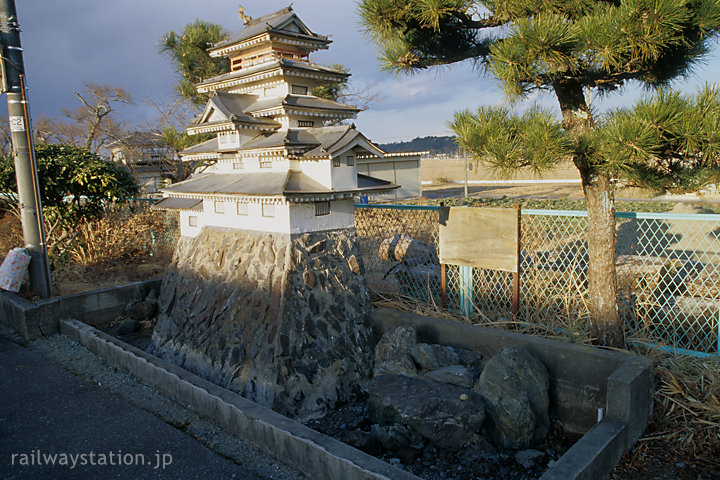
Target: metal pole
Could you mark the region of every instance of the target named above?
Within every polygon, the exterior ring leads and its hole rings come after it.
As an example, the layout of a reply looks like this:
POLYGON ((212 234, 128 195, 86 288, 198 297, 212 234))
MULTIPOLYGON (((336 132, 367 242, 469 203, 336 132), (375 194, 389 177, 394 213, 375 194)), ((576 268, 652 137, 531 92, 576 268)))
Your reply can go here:
POLYGON ((42 298, 47 298, 53 295, 46 246, 39 186, 31 134, 31 124, 28 105, 23 82, 24 66, 19 34, 20 30, 14 0, 0 0, 0 41, 2 45, 3 86, 7 94, 8 110, 21 216, 25 246, 31 256, 29 274, 31 291, 42 298))
POLYGON ((511 313, 514 318, 518 317, 520 310, 520 285, 521 263, 520 259, 521 255, 521 207, 519 204, 515 206, 517 217, 516 223, 517 227, 517 240, 516 263, 516 270, 513 274, 512 281, 512 300, 511 313))
POLYGON ((464 169, 464 181, 465 179, 464 186, 464 197, 467 198, 468 196, 468 163, 467 159, 468 159, 467 153, 465 149, 463 149, 464 169))

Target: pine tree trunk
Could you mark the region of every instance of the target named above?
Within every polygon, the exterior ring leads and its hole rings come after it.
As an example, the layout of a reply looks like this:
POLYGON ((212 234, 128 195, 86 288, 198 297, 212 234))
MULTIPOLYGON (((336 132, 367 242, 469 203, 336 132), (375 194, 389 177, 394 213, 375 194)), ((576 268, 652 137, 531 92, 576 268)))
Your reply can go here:
MULTIPOLYGON (((587 240, 589 257, 588 278, 589 309, 592 334, 598 344, 616 347, 624 347, 623 329, 617 311, 617 291, 615 262, 616 246, 615 204, 614 189, 610 174, 598 172, 588 159, 580 156, 573 159, 575 164, 580 171, 588 214, 587 240)), ((563 118, 563 127, 574 136, 579 136, 595 128, 594 120, 585 99, 582 86, 575 80, 567 80, 553 84, 559 103, 563 118)))
POLYGON ((614 189, 609 174, 598 175, 583 175, 583 188, 587 206, 588 218, 587 238, 589 261, 587 274, 589 297, 588 305, 591 317, 591 333, 598 344, 615 347, 624 347, 623 329, 617 310, 617 291, 615 258, 616 252, 616 232, 614 198, 614 189))

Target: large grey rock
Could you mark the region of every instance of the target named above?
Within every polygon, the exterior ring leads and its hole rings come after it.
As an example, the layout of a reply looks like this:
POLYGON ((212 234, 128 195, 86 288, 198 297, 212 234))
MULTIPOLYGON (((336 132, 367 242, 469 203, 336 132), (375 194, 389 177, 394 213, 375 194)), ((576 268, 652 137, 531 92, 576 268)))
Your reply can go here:
POLYGON ((500 447, 517 449, 529 447, 533 442, 542 440, 549 432, 548 397, 549 379, 547 371, 543 364, 524 349, 515 347, 506 347, 487 362, 474 388, 486 402, 488 418, 486 424, 494 442, 500 447))
POLYGON ((455 365, 460 363, 460 356, 458 352, 454 347, 434 344, 431 345, 431 346, 440 367, 444 366, 455 365))
POLYGON ((156 300, 149 299, 134 303, 129 307, 128 316, 130 318, 139 321, 149 320, 155 316, 158 310, 158 305, 156 300))
POLYGON ((403 355, 401 356, 392 358, 381 363, 376 363, 374 370, 374 375, 383 375, 396 374, 410 376, 416 376, 418 372, 412 358, 408 355, 403 355))
POLYGON ((369 395, 368 405, 370 417, 378 424, 383 425, 396 423, 410 427, 439 448, 457 451, 479 431, 485 418, 485 408, 481 396, 471 390, 451 385, 439 383, 424 379, 395 375, 376 376, 366 384, 366 390, 369 395))
POLYGON ((423 444, 422 437, 414 430, 405 426, 396 424, 387 426, 382 426, 374 423, 371 427, 371 433, 379 442, 384 449, 388 450, 395 451, 402 447, 422 448, 423 444))
POLYGON ((131 318, 125 318, 120 324, 117 329, 117 333, 121 335, 127 335, 134 332, 138 331, 141 327, 140 323, 136 320, 131 318))
POLYGON ((424 370, 433 370, 438 368, 441 366, 437 359, 432 345, 424 343, 418 343, 416 349, 412 354, 413 358, 419 367, 424 370))
POLYGON ((462 365, 451 365, 426 372, 424 377, 437 382, 455 385, 466 388, 472 388, 476 379, 476 374, 469 368, 462 365))
POLYGON ((404 355, 412 355, 417 348, 417 342, 416 331, 413 326, 400 326, 389 330, 384 333, 375 348, 375 362, 381 363, 394 358, 398 358, 404 355))
POLYGON ((352 385, 371 375, 372 355, 368 352, 370 299, 364 277, 352 270, 362 271, 361 256, 351 231, 307 234, 291 239, 285 236, 204 228, 196 238, 181 237, 177 245, 172 263, 163 280, 158 301, 159 311, 149 351, 207 379, 288 416, 303 419, 322 414, 337 402, 349 399, 352 385))

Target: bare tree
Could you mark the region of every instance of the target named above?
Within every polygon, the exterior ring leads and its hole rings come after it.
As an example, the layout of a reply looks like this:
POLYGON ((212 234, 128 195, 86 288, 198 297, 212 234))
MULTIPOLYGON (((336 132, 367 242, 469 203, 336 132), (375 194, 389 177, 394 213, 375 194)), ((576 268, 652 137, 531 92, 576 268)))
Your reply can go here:
MULTIPOLYGON (((118 103, 131 104, 132 100, 130 94, 120 87, 107 85, 100 85, 84 81, 85 88, 82 93, 75 92, 82 105, 73 109, 62 109, 66 119, 48 119, 37 126, 45 128, 43 138, 53 138, 58 141, 84 147, 93 152, 97 152, 108 140, 117 140, 125 134, 124 125, 112 115, 118 103)), ((41 128, 37 130, 43 132, 41 128)))

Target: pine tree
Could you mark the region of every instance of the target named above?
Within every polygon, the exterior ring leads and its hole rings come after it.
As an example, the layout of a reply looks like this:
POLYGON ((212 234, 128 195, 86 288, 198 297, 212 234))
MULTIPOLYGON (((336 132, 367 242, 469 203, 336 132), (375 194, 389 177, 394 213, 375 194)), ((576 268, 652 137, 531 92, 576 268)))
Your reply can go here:
POLYGON ((503 108, 482 107, 475 112, 459 112, 451 123, 461 145, 481 159, 506 172, 524 167, 545 170, 570 157, 580 172, 588 212, 589 302, 592 330, 599 343, 618 347, 625 344, 618 316, 615 265, 615 185, 620 177, 635 185, 661 190, 688 191, 718 180, 720 137, 717 88, 707 87, 694 99, 661 90, 655 97, 642 100, 633 110, 616 112, 605 119, 596 119, 585 96, 588 89, 605 96, 632 81, 655 88, 664 87, 677 77, 687 76, 708 50, 720 27, 720 0, 363 0, 358 8, 369 36, 381 47, 381 58, 386 69, 406 73, 467 60, 477 62, 499 79, 509 100, 517 100, 536 90, 554 93, 561 111, 561 122, 549 112, 536 108, 520 115, 503 108))
POLYGON ((204 80, 230 71, 229 61, 225 58, 211 58, 207 51, 212 45, 228 38, 229 34, 220 25, 197 19, 192 23, 188 23, 181 34, 171 31, 164 34, 160 39, 159 46, 161 52, 169 57, 181 77, 176 86, 177 93, 183 98, 188 100, 197 105, 203 105, 207 100, 207 95, 198 94, 194 84, 204 80))

